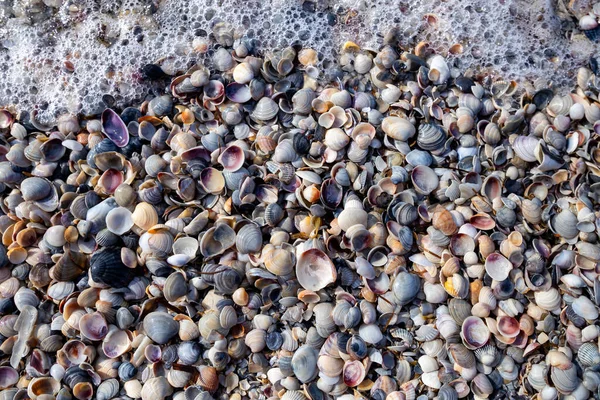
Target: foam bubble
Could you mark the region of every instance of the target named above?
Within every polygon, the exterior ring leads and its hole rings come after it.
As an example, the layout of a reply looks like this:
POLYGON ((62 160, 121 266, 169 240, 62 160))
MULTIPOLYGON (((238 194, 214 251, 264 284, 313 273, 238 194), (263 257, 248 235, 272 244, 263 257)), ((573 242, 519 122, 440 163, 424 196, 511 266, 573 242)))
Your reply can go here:
POLYGON ((383 42, 383 33, 394 26, 398 31, 401 46, 410 47, 426 39, 436 51, 446 54, 450 46, 461 43, 465 52, 454 57, 454 63, 462 69, 470 68, 515 79, 545 77, 558 86, 570 86, 577 66, 586 64, 591 54, 598 51, 598 46, 582 38, 569 41, 561 30, 561 22, 554 14, 551 0, 446 0, 422 0, 418 2, 406 0, 270 0, 130 0, 99 2, 92 0, 63 1, 59 0, 16 0, 12 2, 0 2, 0 105, 14 105, 22 109, 39 109, 41 116, 50 119, 63 112, 96 113, 104 107, 102 96, 110 96, 120 105, 142 101, 149 90, 161 90, 140 80, 139 67, 162 60, 174 71, 183 71, 204 57, 196 51, 208 37, 215 22, 227 21, 240 33, 256 39, 261 49, 278 48, 300 42, 317 50, 324 66, 334 67, 340 44, 349 39, 366 48, 378 49, 383 42))

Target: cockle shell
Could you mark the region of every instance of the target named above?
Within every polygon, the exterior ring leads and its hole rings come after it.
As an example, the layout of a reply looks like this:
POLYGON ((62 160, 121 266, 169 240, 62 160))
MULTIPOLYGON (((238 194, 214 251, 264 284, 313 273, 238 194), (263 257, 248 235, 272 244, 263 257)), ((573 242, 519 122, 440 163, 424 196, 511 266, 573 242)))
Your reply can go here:
POLYGON ((332 262, 326 254, 317 249, 310 249, 299 254, 296 266, 296 275, 300 284, 306 289, 314 291, 317 291, 325 287, 329 284, 335 282, 337 275, 336 269, 332 262))

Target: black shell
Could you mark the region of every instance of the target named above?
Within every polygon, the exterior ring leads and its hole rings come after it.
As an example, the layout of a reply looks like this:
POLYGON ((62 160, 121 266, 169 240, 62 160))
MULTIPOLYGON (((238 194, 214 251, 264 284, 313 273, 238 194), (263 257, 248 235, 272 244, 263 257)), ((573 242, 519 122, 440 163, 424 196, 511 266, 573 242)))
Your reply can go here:
POLYGON ((599 42, 600 40, 600 26, 593 29, 588 30, 584 30, 583 32, 586 36, 589 39, 595 42, 599 42))
POLYGON ((293 146, 297 153, 301 155, 303 155, 307 154, 310 149, 311 145, 309 140, 308 139, 305 135, 301 133, 298 133, 294 136, 293 141, 293 146))
POLYGON ((471 89, 474 84, 473 80, 469 78, 462 76, 461 76, 455 79, 455 85, 464 93, 471 93, 472 91, 471 89))
POLYGON ((90 261, 90 269, 92 278, 94 282, 105 284, 115 288, 119 288, 127 286, 134 277, 134 270, 125 266, 121 260, 121 249, 112 247, 113 248, 105 248, 93 254, 90 261))

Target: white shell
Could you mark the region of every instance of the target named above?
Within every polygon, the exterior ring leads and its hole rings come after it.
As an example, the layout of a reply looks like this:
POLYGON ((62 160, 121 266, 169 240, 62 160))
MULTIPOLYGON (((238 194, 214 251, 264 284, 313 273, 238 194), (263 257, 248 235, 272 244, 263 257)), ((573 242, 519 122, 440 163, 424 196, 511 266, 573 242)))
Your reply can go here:
POLYGON ((122 235, 128 232, 132 228, 134 224, 131 211, 124 207, 118 207, 113 209, 108 213, 106 217, 106 221, 107 229, 113 233, 117 235, 122 235))

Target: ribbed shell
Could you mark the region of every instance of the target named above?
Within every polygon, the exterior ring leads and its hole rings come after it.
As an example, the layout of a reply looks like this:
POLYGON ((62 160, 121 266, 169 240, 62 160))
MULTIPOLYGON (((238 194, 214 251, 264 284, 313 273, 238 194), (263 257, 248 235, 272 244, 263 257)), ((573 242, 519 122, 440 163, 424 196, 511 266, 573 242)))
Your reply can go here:
POLYGON ((90 261, 90 270, 93 281, 99 283, 105 284, 115 288, 118 288, 127 286, 134 276, 134 270, 127 267, 121 262, 121 252, 119 248, 103 248, 103 249, 93 254, 90 261))

